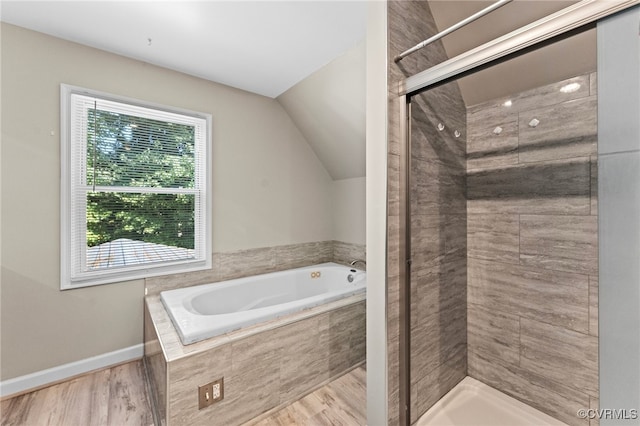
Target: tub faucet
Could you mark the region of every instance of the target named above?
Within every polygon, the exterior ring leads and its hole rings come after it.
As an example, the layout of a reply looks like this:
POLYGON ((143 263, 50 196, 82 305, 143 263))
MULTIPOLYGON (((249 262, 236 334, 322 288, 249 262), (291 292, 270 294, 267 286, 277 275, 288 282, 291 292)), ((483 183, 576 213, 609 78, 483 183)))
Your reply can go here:
POLYGON ((351 264, 349 265, 354 266, 358 263, 362 263, 366 268, 366 261, 362 260, 353 260, 353 261, 349 263, 351 264))

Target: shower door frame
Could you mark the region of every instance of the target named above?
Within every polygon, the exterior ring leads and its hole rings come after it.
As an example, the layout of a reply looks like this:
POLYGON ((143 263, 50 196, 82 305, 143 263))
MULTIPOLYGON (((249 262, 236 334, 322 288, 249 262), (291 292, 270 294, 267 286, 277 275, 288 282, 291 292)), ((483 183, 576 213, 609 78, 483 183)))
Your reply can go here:
POLYGON ((410 188, 411 176, 411 101, 412 97, 432 88, 452 81, 483 68, 491 66, 582 31, 599 20, 639 4, 640 0, 583 0, 548 16, 407 78, 398 85, 398 99, 400 111, 400 184, 399 193, 400 201, 399 230, 400 242, 399 265, 400 277, 399 302, 400 306, 399 365, 399 418, 401 426, 409 426, 411 417, 411 392, 410 361, 411 341, 410 337, 411 301, 411 198, 410 188))

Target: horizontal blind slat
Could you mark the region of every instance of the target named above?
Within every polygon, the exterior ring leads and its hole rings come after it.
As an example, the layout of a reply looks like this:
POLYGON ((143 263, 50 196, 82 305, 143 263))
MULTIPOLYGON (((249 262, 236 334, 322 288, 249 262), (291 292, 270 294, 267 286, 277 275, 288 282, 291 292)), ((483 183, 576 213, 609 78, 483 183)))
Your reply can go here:
POLYGON ((104 276, 110 270, 118 272, 182 263, 187 261, 204 259, 207 251, 204 237, 206 200, 203 196, 206 191, 207 123, 203 118, 73 93, 71 97, 70 133, 71 137, 71 237, 72 254, 71 263, 72 278, 84 279, 89 276, 104 276))

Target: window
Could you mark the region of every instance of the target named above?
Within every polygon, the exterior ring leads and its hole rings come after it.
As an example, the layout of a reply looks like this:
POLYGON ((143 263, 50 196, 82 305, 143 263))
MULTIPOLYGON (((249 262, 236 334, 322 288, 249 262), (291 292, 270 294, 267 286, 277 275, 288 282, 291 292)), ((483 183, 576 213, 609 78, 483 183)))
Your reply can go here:
POLYGON ((61 156, 62 160, 61 217, 61 288, 66 289, 211 267, 211 227, 210 139, 211 115, 150 104, 66 85, 61 85, 61 156))

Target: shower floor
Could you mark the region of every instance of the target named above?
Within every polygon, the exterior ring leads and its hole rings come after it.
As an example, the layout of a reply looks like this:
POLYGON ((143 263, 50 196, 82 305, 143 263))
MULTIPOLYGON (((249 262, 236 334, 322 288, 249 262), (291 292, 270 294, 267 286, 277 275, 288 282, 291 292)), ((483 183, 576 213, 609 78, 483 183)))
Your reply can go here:
POLYGON ((503 393, 471 377, 466 377, 455 387, 425 413, 417 422, 416 426, 539 426, 543 425, 556 426, 566 426, 566 424, 503 393))

